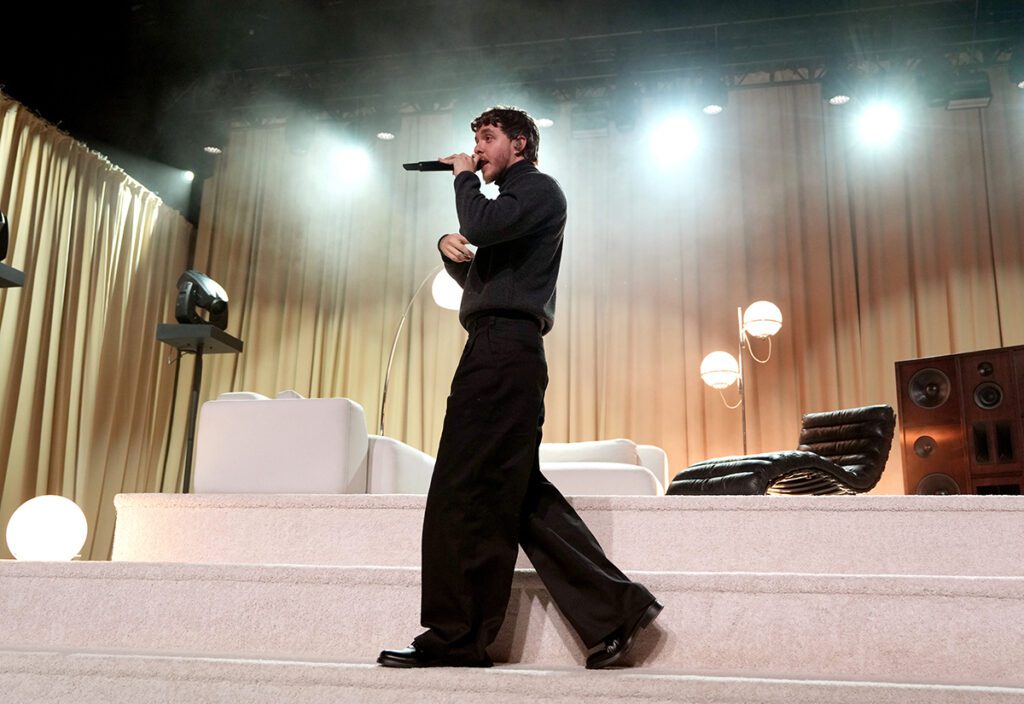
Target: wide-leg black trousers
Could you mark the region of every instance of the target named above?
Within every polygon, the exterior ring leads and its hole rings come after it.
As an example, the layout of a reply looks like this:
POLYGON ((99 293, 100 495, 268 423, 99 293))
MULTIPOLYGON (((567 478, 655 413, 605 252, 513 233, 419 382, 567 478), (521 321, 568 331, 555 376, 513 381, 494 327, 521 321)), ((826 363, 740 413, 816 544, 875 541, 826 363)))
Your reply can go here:
POLYGON ((628 579, 607 557, 582 520, 559 492, 540 472, 538 454, 544 417, 544 395, 548 380, 541 334, 535 321, 488 315, 475 320, 452 383, 435 467, 427 499, 422 538, 422 625, 428 629, 413 642, 423 652, 456 660, 487 661, 486 648, 493 642, 505 617, 519 545, 523 547, 556 604, 588 648, 595 647, 620 627, 635 620, 655 599, 646 588, 628 579))

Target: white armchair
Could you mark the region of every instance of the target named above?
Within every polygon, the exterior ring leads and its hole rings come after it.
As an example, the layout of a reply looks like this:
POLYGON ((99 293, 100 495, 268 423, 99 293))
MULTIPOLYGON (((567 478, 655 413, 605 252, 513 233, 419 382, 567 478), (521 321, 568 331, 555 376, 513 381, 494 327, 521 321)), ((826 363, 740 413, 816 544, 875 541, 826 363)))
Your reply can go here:
POLYGON ((287 390, 273 399, 253 392, 234 392, 224 394, 202 405, 197 429, 194 486, 195 493, 375 493, 425 493, 434 464, 432 457, 394 439, 368 435, 362 407, 348 398, 307 399, 287 390))

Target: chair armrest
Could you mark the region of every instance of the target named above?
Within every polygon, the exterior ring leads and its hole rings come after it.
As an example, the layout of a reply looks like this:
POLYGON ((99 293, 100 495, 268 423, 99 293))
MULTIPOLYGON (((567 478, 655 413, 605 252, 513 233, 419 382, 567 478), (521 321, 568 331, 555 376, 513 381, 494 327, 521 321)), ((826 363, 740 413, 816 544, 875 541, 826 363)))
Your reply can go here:
POLYGON ((659 481, 664 486, 668 486, 670 480, 667 453, 660 447, 652 445, 637 445, 637 452, 641 465, 647 468, 659 481))
POLYGON ((389 437, 370 434, 368 454, 368 494, 426 494, 429 488, 435 462, 433 457, 411 446, 389 437))

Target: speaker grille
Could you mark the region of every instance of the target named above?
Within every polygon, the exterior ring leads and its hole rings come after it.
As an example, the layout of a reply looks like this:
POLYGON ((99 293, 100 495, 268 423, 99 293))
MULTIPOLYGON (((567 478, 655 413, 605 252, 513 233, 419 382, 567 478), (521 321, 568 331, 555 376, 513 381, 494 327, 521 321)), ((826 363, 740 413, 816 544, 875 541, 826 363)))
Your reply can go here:
POLYGON ((921 370, 914 374, 909 383, 909 395, 913 403, 919 407, 929 409, 940 407, 949 399, 951 386, 948 376, 939 369, 929 367, 921 370))

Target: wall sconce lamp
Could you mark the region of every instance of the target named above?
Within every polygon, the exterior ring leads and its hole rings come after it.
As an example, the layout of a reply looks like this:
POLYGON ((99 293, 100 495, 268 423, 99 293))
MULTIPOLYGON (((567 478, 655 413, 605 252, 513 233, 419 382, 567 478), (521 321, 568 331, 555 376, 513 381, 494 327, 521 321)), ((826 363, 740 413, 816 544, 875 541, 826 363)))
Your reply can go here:
POLYGON ((748 352, 753 360, 762 364, 767 362, 771 355, 771 337, 781 329, 783 319, 780 309, 773 303, 761 300, 750 304, 745 311, 741 308, 737 308, 738 333, 738 358, 725 351, 716 351, 709 354, 703 359, 700 368, 701 379, 709 386, 719 391, 726 406, 731 409, 741 408, 743 453, 747 455, 746 409, 743 359, 744 351, 748 352), (750 347, 750 336, 762 339, 768 338, 768 354, 764 359, 758 358, 750 347), (728 404, 722 391, 734 383, 738 385, 739 401, 735 404, 728 404))

